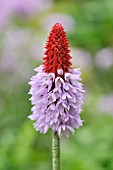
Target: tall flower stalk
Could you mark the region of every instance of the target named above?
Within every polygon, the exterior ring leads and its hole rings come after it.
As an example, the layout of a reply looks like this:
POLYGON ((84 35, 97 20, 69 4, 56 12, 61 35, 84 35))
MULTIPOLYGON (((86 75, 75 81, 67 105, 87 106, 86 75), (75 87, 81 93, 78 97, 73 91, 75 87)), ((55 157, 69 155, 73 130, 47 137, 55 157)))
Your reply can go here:
POLYGON ((52 28, 52 29, 46 43, 46 49, 43 64, 34 70, 38 73, 32 77, 30 82, 31 88, 29 92, 32 96, 30 99, 32 104, 34 105, 32 109, 33 114, 28 117, 32 120, 35 120, 34 128, 41 133, 46 133, 50 127, 53 132, 52 149, 53 147, 53 170, 60 170, 60 138, 63 133, 68 137, 69 137, 70 132, 74 133, 74 129, 82 126, 82 121, 80 117, 81 110, 81 106, 83 102, 83 95, 84 89, 83 91, 82 85, 79 81, 81 80, 80 76, 81 74, 80 69, 72 69, 72 66, 68 40, 66 37, 66 34, 62 25, 57 22, 52 28))
POLYGON ((60 139, 57 133, 58 132, 53 132, 52 136, 53 134, 52 139, 52 169, 55 170, 60 170, 61 166, 60 159, 60 139))

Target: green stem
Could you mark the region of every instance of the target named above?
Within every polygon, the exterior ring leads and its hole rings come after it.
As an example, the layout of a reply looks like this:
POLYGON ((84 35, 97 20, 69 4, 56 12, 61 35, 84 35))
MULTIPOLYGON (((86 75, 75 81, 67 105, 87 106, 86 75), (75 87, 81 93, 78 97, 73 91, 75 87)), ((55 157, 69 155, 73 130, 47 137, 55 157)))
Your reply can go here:
POLYGON ((52 139, 52 170, 60 170, 60 139, 57 133, 58 132, 53 132, 52 139))

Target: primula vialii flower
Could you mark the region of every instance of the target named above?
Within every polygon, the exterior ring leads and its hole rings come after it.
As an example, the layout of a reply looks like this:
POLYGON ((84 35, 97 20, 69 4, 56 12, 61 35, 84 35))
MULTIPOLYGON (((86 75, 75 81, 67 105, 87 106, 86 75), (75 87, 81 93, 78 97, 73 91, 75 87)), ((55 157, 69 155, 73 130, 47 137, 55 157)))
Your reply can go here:
POLYGON ((66 38, 66 34, 61 24, 57 23, 53 26, 53 27, 47 40, 46 47, 45 55, 43 64, 34 70, 38 73, 36 75, 32 77, 30 82, 28 83, 32 86, 31 87, 29 94, 33 95, 32 96, 30 100, 33 105, 34 105, 32 109, 33 114, 28 117, 32 120, 35 120, 36 122, 34 126, 36 130, 41 132, 42 133, 46 133, 50 127, 55 133, 56 131, 60 137, 63 131, 64 132, 68 138, 70 132, 74 133, 74 129, 79 127, 82 126, 82 121, 80 117, 81 110, 82 112, 81 106, 83 102, 83 93, 84 91, 82 87, 82 84, 79 82, 81 73, 78 69, 73 69, 71 68, 72 64, 70 60, 71 58, 70 54, 69 45, 68 39, 66 38))

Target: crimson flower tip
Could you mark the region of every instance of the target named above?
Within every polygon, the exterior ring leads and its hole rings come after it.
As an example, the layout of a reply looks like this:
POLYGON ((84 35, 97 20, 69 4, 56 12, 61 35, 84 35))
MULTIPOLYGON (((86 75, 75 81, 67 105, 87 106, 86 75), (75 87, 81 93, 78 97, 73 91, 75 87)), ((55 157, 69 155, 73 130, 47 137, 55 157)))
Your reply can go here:
POLYGON ((56 23, 52 28, 49 36, 47 40, 46 47, 45 55, 43 59, 44 59, 44 64, 43 62, 45 72, 47 73, 51 73, 52 71, 57 77, 58 75, 57 70, 60 69, 62 69, 64 74, 65 73, 68 72, 68 71, 71 67, 72 64, 70 60, 71 59, 69 47, 69 43, 67 38, 66 37, 66 32, 65 32, 63 27, 60 23, 56 23))

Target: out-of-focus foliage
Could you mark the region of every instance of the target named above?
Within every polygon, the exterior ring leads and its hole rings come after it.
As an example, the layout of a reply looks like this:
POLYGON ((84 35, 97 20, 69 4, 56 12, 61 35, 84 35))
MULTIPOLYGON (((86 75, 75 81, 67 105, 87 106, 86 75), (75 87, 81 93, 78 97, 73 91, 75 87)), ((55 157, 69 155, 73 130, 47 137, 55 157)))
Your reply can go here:
POLYGON ((32 170, 36 169, 41 170, 47 170, 51 169, 51 130, 48 134, 44 135, 37 133, 33 128, 32 122, 27 117, 31 111, 30 112, 31 105, 29 101, 30 96, 27 94, 29 90, 28 82, 30 77, 34 74, 33 68, 39 65, 42 61, 44 50, 44 45, 52 25, 57 22, 61 22, 67 31, 67 36, 70 42, 72 58, 73 58, 73 66, 77 67, 81 67, 83 74, 82 76, 85 90, 86 90, 82 115, 81 115, 84 120, 84 126, 78 130, 75 131, 75 135, 71 135, 69 139, 61 138, 61 145, 62 169, 69 170, 113 170, 113 137, 112 133, 113 129, 113 1, 111 0, 58 0, 55 1, 51 0, 25 0, 21 1, 15 0, 0 0, 0 7, 1 12, 0 17, 0 170, 32 170))

